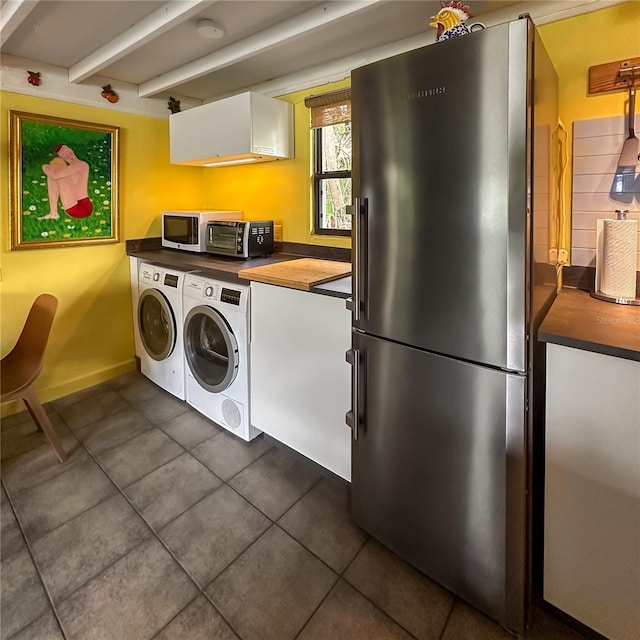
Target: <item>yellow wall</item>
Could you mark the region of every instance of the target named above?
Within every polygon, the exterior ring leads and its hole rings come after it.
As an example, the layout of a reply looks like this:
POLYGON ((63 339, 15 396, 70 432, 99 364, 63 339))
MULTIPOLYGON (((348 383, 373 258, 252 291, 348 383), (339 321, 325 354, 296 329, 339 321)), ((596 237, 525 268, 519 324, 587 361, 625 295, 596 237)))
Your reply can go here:
MULTIPOLYGON (((565 183, 564 204, 567 212, 571 212, 572 138, 572 123, 581 120, 622 115, 626 113, 627 91, 619 91, 588 95, 588 69, 592 66, 640 56, 640 2, 633 1, 540 26, 539 32, 559 76, 559 109, 560 117, 569 134, 567 175, 565 183)), ((570 247, 570 215, 568 215, 564 235, 564 247, 570 247)))
MULTIPOLYGON (((308 125, 308 112, 303 103, 305 96, 349 86, 346 80, 283 96, 295 106, 295 159, 251 166, 208 169, 168 165, 168 122, 164 120, 5 92, 0 97, 0 216, 2 281, 0 285, 2 356, 13 346, 33 298, 42 291, 52 292, 61 302, 38 388, 45 402, 134 368, 134 352, 128 260, 124 248, 124 239, 160 235, 159 216, 163 209, 213 208, 242 209, 248 218, 272 218, 283 225, 284 241, 349 247, 349 238, 314 237, 311 233, 310 197, 311 193, 310 135, 308 125), (67 248, 9 251, 9 178, 8 113, 12 109, 121 127, 120 200, 121 241, 116 244, 67 248)), ((622 92, 589 96, 587 90, 588 66, 640 55, 640 2, 631 2, 542 26, 540 32, 560 77, 560 115, 569 132, 574 120, 624 114, 626 95, 622 92)), ((565 195, 566 206, 570 208, 570 163, 565 195)), ((2 406, 3 414, 16 409, 15 405, 2 406)))
MULTIPOLYGON (((37 386, 43 401, 48 401, 107 379, 135 368, 129 266, 124 243, 126 239, 160 235, 159 217, 162 209, 202 207, 202 170, 168 165, 168 121, 12 93, 3 92, 0 97, 0 172, 1 190, 0 213, 1 246, 0 251, 1 352, 4 356, 15 343, 33 299, 41 292, 53 293, 60 301, 45 360, 45 365, 37 386), (10 251, 8 113, 10 109, 120 127, 120 242, 104 245, 10 251)), ((2 406, 3 416, 19 408, 18 402, 2 406)))
POLYGON ((323 236, 316 236, 311 233, 311 220, 312 166, 310 156, 311 135, 309 126, 310 120, 309 110, 304 104, 305 97, 314 94, 323 93, 350 86, 350 80, 344 80, 280 97, 294 105, 295 143, 295 159, 263 163, 250 166, 239 166, 204 169, 205 199, 206 208, 241 209, 247 219, 274 219, 275 223, 282 225, 283 241, 344 247, 350 247, 350 238, 323 236))

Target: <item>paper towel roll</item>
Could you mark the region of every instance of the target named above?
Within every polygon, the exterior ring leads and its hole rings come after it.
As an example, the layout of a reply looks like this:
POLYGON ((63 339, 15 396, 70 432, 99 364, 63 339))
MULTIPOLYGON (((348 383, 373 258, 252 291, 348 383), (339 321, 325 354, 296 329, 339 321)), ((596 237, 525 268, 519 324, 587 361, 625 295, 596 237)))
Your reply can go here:
POLYGON ((636 263, 637 241, 637 220, 603 220, 602 235, 602 250, 600 288, 602 293, 612 297, 625 298, 635 298, 636 292, 636 263))

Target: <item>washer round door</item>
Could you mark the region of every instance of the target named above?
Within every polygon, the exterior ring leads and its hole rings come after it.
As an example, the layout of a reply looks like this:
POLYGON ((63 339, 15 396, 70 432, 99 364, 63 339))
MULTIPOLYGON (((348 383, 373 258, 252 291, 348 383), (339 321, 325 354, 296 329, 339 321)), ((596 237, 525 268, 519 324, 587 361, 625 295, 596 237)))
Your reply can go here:
POLYGON ((161 361, 170 356, 175 347, 177 334, 176 320, 170 304, 167 299, 158 289, 146 289, 141 294, 138 303, 138 317, 140 338, 147 354, 156 361, 161 361))
POLYGON ((232 384, 237 374, 239 360, 237 342, 229 326, 223 316, 211 307, 202 305, 194 308, 186 315, 184 327, 184 348, 186 361, 194 377, 203 388, 214 393, 222 392, 232 384))

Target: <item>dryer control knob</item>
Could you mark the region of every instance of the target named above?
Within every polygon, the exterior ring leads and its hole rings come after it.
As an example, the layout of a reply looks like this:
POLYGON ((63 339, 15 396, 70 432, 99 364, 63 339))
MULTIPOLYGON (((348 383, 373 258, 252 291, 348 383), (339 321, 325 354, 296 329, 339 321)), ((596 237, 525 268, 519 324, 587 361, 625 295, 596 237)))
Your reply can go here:
POLYGON ((160 280, 160 274, 158 273, 154 273, 153 276, 153 281, 157 281, 156 282, 160 280))
POLYGON ((207 286, 204 291, 205 296, 208 297, 212 297, 213 293, 213 287, 209 286, 207 286))

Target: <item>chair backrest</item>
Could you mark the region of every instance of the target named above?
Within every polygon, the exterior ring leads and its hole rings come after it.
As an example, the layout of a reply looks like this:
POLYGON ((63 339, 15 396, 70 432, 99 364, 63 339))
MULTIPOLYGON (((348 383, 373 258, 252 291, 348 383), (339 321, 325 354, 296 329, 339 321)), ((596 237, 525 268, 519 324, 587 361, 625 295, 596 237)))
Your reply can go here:
POLYGON ((57 308, 58 304, 57 298, 49 294, 41 294, 34 300, 20 335, 13 349, 2 360, 2 368, 7 368, 7 372, 16 368, 20 369, 21 387, 33 382, 40 372, 44 354, 57 308))

